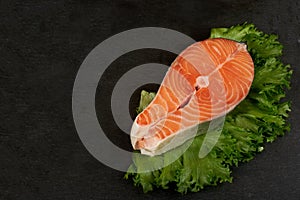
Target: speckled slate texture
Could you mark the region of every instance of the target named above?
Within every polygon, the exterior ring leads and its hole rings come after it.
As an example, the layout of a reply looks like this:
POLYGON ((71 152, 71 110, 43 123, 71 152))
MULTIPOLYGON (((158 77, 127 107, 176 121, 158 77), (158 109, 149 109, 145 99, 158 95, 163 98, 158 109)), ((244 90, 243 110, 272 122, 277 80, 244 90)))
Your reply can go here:
MULTIPOLYGON (((89 0, 74 1, 52 0, 4 1, 0 2, 0 134, 0 200, 15 199, 29 200, 42 199, 83 199, 253 199, 300 199, 300 193, 300 82, 300 2, 293 0, 263 0, 237 1, 221 0, 199 1, 95 1, 89 0), (150 26, 170 28, 186 34, 197 40, 205 39, 209 34, 210 28, 231 26, 246 21, 254 23, 260 29, 268 33, 276 33, 285 47, 283 61, 291 64, 294 71, 292 79, 292 89, 287 93, 292 102, 292 111, 290 119, 292 126, 291 132, 273 143, 266 145, 265 151, 249 163, 243 164, 238 168, 233 169, 234 182, 208 188, 198 193, 191 193, 184 196, 172 191, 159 190, 145 195, 140 188, 134 187, 130 181, 123 180, 123 173, 116 171, 105 166, 92 157, 82 144, 76 132, 72 117, 71 102, 72 89, 77 70, 86 56, 94 47, 107 38, 122 31, 132 28, 150 26)), ((125 57, 120 58, 114 65, 125 66, 133 66, 146 61, 170 64, 175 57, 165 52, 150 50, 146 52, 134 52, 125 57)), ((126 149, 130 147, 128 137, 117 133, 110 138, 114 143, 126 149)), ((98 109, 107 102, 101 102, 101 97, 96 97, 98 109)))

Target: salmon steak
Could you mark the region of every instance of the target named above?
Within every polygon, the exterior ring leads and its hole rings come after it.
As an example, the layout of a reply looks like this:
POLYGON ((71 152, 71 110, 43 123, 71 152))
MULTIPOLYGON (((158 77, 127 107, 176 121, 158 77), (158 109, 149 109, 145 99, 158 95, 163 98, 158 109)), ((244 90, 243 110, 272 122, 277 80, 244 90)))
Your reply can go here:
POLYGON ((133 148, 141 151, 142 154, 153 156, 161 154, 181 145, 188 140, 195 136, 195 127, 202 123, 210 121, 225 115, 241 102, 247 95, 250 89, 254 76, 254 65, 251 57, 247 49, 246 44, 227 39, 219 38, 214 38, 194 43, 179 54, 169 68, 163 80, 155 97, 152 101, 135 119, 132 126, 130 135, 133 148))

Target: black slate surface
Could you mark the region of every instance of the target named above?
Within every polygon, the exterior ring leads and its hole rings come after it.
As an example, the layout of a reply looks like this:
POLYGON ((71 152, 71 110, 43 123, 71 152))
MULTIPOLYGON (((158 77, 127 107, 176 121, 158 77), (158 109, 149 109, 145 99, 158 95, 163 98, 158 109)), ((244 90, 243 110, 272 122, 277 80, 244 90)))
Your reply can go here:
MULTIPOLYGON (((0 199, 31 199, 184 199, 300 199, 300 127, 299 123, 300 109, 300 86, 299 82, 300 72, 300 2, 292 0, 257 1, 259 0, 243 1, 215 0, 203 1, 88 1, 44 1, 3 1, 0 4, 0 109, 1 116, 0 131, 0 199), (226 27, 246 21, 254 23, 260 29, 268 33, 276 33, 284 46, 283 62, 291 64, 294 71, 292 79, 292 89, 287 93, 292 102, 292 109, 290 121, 292 125, 291 132, 265 147, 265 151, 249 163, 243 164, 238 168, 233 169, 234 180, 232 184, 227 183, 183 196, 175 192, 159 190, 144 195, 140 188, 133 187, 132 182, 123 180, 123 174, 102 164, 91 156, 82 144, 76 132, 72 116, 72 88, 77 71, 85 57, 94 47, 107 38, 119 32, 133 28, 149 26, 170 28, 186 34, 197 40, 206 39, 211 27, 226 27)), ((135 56, 163 63, 172 63, 173 56, 157 51, 148 51, 148 56, 141 52, 129 55, 129 58, 123 60, 122 65, 134 65, 135 56)), ((129 139, 119 142, 124 137, 116 134, 110 139, 118 145, 127 148, 129 139)))

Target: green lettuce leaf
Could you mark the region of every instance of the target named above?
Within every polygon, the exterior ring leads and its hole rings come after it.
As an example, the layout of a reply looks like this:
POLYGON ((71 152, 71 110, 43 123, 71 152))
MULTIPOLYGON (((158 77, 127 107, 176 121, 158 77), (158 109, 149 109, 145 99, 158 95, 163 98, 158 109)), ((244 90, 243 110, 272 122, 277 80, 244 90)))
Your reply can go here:
MULTIPOLYGON (((194 138, 192 143, 179 159, 164 168, 145 173, 139 173, 145 163, 159 164, 149 157, 141 156, 134 157, 134 164, 131 165, 125 176, 126 179, 132 178, 136 186, 142 186, 144 192, 152 191, 155 188, 161 188, 166 189, 171 188, 181 193, 196 192, 202 189, 206 186, 212 186, 224 182, 231 182, 233 178, 231 174, 231 166, 237 166, 242 162, 247 162, 254 158, 256 154, 264 150, 264 143, 273 141, 278 137, 289 131, 289 125, 287 121, 288 114, 290 110, 290 103, 283 100, 286 91, 290 86, 290 80, 292 72, 289 65, 283 64, 280 59, 282 52, 282 47, 276 35, 272 35, 266 34, 260 31, 252 24, 245 23, 245 24, 233 26, 229 28, 215 28, 211 30, 211 38, 225 38, 246 43, 255 65, 255 73, 254 80, 248 95, 234 110, 227 114, 222 133, 218 141, 212 150, 206 157, 202 158, 198 157, 199 150, 205 137, 205 133, 200 134, 194 138)), ((143 91, 141 95, 140 107, 136 111, 141 112, 151 101, 156 94, 143 91)), ((166 162, 171 159, 172 154, 165 153, 163 158, 166 162)))
POLYGON ((139 107, 137 109, 137 113, 139 113, 143 111, 150 103, 152 101, 156 94, 153 92, 148 92, 144 90, 143 91, 142 89, 140 98, 139 107))

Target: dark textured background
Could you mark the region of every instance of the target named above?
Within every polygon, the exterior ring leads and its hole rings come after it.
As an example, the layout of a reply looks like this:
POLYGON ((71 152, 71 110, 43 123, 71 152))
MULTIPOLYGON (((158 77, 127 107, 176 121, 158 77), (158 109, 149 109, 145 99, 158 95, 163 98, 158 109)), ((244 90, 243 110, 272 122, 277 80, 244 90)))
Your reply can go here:
MULTIPOLYGON (((1 0, 0 5, 0 94, 1 100, 0 111, 1 115, 0 132, 0 199, 110 199, 279 199, 300 199, 300 109, 299 105, 300 95, 299 83, 300 71, 300 4, 296 0, 244 1, 212 0, 203 2, 199 1, 94 1, 90 0, 72 1, 53 0, 49 1, 35 0, 14 2, 1 0), (123 173, 110 169, 93 158, 82 144, 76 132, 72 119, 71 98, 73 83, 78 69, 84 59, 93 48, 108 37, 125 30, 138 27, 151 26, 170 28, 186 34, 197 40, 204 40, 212 27, 226 27, 247 21, 252 22, 260 29, 268 33, 276 33, 285 47, 283 61, 291 64, 294 70, 292 88, 287 95, 293 100, 291 118, 292 127, 291 132, 271 144, 266 145, 265 151, 249 163, 243 164, 238 168, 233 169, 234 183, 227 183, 183 196, 175 192, 158 190, 148 194, 143 194, 140 188, 134 187, 131 181, 122 180, 123 173)), ((120 67, 137 65, 136 58, 170 64, 173 56, 157 51, 151 51, 146 54, 138 51, 115 63, 120 67)), ((128 148, 127 138, 123 143, 118 140, 120 136, 116 133, 111 139, 118 145, 128 148)), ((101 97, 96 98, 101 102, 101 97)))

